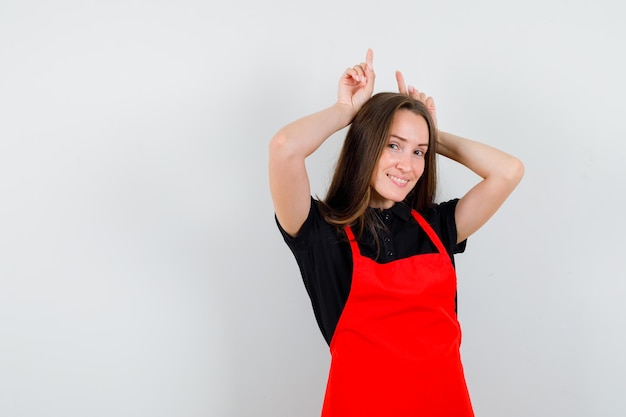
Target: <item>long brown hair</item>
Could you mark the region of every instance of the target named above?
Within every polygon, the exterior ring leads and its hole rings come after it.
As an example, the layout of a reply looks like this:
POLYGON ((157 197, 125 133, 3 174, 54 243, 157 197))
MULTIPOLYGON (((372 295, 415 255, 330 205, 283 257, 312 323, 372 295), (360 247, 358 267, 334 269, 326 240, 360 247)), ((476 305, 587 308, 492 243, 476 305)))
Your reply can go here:
POLYGON ((429 111, 423 103, 404 94, 386 92, 374 95, 365 103, 356 115, 347 133, 326 198, 321 203, 322 213, 326 221, 339 227, 356 224, 358 237, 366 227, 376 236, 375 229, 380 226, 376 216, 369 210, 371 195, 371 178, 377 163, 387 143, 393 118, 397 111, 406 109, 425 118, 429 131, 429 145, 425 157, 425 165, 423 173, 414 188, 409 193, 404 201, 410 207, 417 210, 425 209, 433 204, 436 193, 437 179, 436 161, 437 145, 436 129, 429 111))

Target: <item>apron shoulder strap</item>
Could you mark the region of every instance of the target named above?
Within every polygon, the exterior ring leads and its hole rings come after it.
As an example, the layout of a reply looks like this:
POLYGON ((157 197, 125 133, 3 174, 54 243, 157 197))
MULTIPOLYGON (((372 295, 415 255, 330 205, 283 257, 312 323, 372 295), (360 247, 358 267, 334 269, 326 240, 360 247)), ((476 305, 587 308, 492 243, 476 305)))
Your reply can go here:
POLYGON ((444 246, 440 239, 436 233, 430 225, 416 210, 412 210, 412 214, 415 219, 422 228, 426 233, 441 254, 447 254, 447 251, 444 246))
POLYGON ((350 226, 346 225, 344 228, 347 237, 351 247, 353 255, 355 255, 360 253, 357 242, 350 226))

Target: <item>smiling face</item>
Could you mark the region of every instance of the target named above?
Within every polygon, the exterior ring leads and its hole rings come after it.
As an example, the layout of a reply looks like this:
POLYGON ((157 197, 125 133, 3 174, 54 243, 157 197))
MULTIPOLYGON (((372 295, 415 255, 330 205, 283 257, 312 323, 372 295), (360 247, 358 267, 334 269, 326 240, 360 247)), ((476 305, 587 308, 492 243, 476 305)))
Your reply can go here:
POLYGON ((403 201, 416 184, 424 171, 425 163, 425 154, 428 149, 429 133, 427 122, 423 117, 408 110, 398 110, 394 116, 389 132, 386 145, 375 167, 371 180, 372 194, 369 206, 376 208, 389 208, 397 202, 403 201))

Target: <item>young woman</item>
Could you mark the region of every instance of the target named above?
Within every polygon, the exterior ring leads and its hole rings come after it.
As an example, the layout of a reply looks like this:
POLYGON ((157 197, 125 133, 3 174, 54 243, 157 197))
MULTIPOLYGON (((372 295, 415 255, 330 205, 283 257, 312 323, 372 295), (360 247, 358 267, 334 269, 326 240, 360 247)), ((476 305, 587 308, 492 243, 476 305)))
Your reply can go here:
POLYGON ((480 228, 498 209, 523 177, 523 165, 518 159, 492 147, 438 130, 434 100, 411 86, 407 88, 401 73, 395 73, 400 93, 380 93, 372 96, 375 78, 372 50, 367 50, 366 61, 346 70, 340 78, 337 101, 333 106, 284 126, 271 140, 269 163, 270 185, 278 227, 297 260, 319 327, 330 348, 332 359, 322 412, 322 417, 397 417, 420 416, 464 417, 473 415, 460 357, 461 332, 456 315, 456 278, 453 255, 464 251, 467 238, 480 228), (305 161, 329 136, 350 125, 326 198, 320 202, 311 196, 305 161), (483 179, 459 199, 435 204, 437 153, 454 160, 478 174, 483 179))

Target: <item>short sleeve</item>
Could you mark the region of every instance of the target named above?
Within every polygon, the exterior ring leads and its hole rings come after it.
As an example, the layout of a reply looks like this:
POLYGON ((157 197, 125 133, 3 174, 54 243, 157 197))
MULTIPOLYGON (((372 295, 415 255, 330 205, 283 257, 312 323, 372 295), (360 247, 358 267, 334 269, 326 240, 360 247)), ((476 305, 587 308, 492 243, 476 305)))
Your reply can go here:
POLYGON ((313 231, 321 216, 316 202, 311 196, 311 203, 308 215, 297 234, 294 238, 284 230, 275 215, 275 220, 278 228, 285 242, 291 249, 304 248, 308 246, 313 236, 312 230, 313 231))

